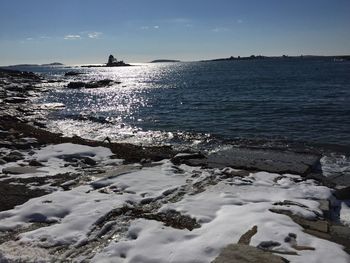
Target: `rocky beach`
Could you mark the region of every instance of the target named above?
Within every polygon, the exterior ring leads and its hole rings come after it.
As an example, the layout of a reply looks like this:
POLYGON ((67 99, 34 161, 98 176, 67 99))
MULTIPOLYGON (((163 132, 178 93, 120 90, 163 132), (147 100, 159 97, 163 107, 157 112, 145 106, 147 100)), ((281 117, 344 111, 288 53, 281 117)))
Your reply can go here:
MULTIPOLYGON (((45 122, 47 114, 65 106, 60 104, 39 104, 33 101, 58 85, 75 86, 58 79, 49 79, 32 73, 0 69, 0 262, 331 262, 350 262, 350 210, 348 206, 350 197, 350 180, 344 175, 325 177, 321 168, 322 153, 313 151, 289 151, 277 149, 260 149, 256 147, 231 147, 212 152, 197 152, 190 148, 180 151, 170 146, 145 146, 111 141, 108 137, 100 141, 75 136, 71 137, 46 129, 45 122)), ((85 83, 77 88, 96 88, 108 86, 110 82, 85 83)))

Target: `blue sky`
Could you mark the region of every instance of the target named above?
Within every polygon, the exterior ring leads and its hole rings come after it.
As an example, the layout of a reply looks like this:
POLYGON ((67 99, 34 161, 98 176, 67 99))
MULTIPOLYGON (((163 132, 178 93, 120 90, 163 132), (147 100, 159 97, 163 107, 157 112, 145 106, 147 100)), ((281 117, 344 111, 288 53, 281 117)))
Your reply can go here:
POLYGON ((58 0, 0 0, 0 65, 24 63, 44 63, 57 61, 69 64, 84 63, 103 63, 110 53, 129 62, 144 62, 161 58, 168 58, 186 60, 194 60, 233 56, 261 55, 278 55, 287 54, 291 55, 310 54, 329 55, 350 54, 350 0, 58 0))

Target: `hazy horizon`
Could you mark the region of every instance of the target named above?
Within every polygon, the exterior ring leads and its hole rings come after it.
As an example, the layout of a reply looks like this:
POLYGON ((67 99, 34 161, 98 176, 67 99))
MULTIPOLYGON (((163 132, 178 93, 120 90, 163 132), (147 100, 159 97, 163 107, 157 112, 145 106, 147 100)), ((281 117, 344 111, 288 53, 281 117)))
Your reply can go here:
POLYGON ((0 2, 0 65, 29 64, 40 64, 56 62, 67 64, 93 64, 106 62, 108 54, 113 54, 118 58, 130 63, 141 63, 159 59, 174 59, 184 61, 193 61, 234 56, 245 56, 256 55, 275 56, 288 55, 292 56, 307 55, 350 55, 349 15, 350 2, 345 0, 330 1, 322 0, 283 2, 275 0, 261 1, 254 0, 246 1, 238 1, 220 0, 215 2, 204 0, 167 2, 158 0, 143 1, 139 0, 121 1, 106 0, 102 1, 86 0, 38 1, 27 1, 14 0, 0 2))

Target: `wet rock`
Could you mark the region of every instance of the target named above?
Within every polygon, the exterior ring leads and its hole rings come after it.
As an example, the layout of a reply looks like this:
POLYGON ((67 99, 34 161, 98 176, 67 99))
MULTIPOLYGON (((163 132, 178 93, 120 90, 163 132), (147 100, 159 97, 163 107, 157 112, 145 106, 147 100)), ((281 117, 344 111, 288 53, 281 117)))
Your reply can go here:
POLYGON ((67 86, 67 88, 74 89, 86 88, 87 89, 100 88, 108 86, 112 84, 119 84, 122 82, 115 81, 108 79, 104 79, 102 80, 87 82, 80 82, 82 81, 76 82, 70 82, 67 86))
POLYGON ((8 97, 10 98, 6 98, 5 97, 4 102, 8 103, 12 103, 14 104, 27 102, 29 100, 28 98, 18 97, 8 97))
POLYGON ((231 244, 224 248, 216 259, 211 263, 250 263, 254 262, 265 263, 285 263, 289 261, 281 257, 268 252, 263 251, 259 249, 248 245, 240 244, 231 244))
MULTIPOLYGON (((113 80, 107 79, 103 79, 105 80, 101 80, 87 83, 85 86, 85 88, 90 89, 94 88, 98 88, 108 86, 112 84, 113 82, 113 80)), ((118 84, 121 82, 115 82, 118 84)))
POLYGON ((82 82, 70 82, 67 86, 67 88, 72 89, 79 89, 85 87, 86 83, 82 82))
POLYGON ((68 71, 70 72, 67 72, 63 75, 66 76, 75 76, 83 74, 83 73, 72 71, 68 71))

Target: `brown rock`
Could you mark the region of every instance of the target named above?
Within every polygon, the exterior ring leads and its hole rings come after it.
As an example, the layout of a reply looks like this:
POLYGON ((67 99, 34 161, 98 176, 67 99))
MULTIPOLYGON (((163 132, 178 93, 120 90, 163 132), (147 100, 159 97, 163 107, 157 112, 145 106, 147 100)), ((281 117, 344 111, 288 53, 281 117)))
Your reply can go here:
POLYGON ((289 261, 279 256, 273 254, 269 252, 266 252, 254 247, 242 244, 231 244, 224 248, 216 259, 211 263, 255 263, 253 262, 260 263, 285 263, 289 261))
POLYGON ((257 226, 255 226, 257 225, 253 226, 253 228, 249 230, 241 236, 238 242, 238 244, 242 244, 249 245, 252 237, 257 233, 257 226))

